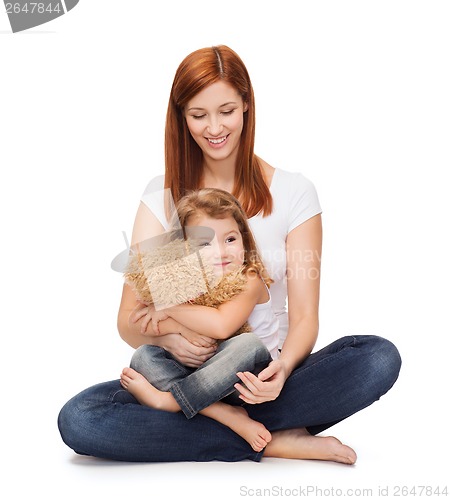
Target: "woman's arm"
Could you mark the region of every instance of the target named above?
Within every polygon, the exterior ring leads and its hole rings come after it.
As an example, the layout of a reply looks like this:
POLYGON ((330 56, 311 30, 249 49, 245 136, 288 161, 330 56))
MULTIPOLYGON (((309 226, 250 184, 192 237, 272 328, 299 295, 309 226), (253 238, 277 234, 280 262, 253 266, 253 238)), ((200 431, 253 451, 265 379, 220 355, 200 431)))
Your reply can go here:
MULTIPOLYGON (((145 328, 141 328, 142 319, 139 315, 139 311, 147 307, 138 301, 130 285, 124 284, 121 301, 119 308, 117 325, 120 335, 124 341, 134 348, 136 348, 144 344, 154 344, 154 340, 155 332, 151 329, 151 325, 145 328)), ((164 233, 165 229, 159 220, 143 202, 140 202, 135 218, 131 242, 132 246, 164 233)), ((164 324, 164 328, 175 325, 169 323, 164 324)), ((177 330, 170 331, 164 330, 168 333, 177 333, 177 330)))
POLYGON ((136 348, 145 344, 151 344, 152 342, 150 337, 151 331, 149 333, 141 331, 141 322, 136 322, 133 320, 133 316, 146 306, 138 301, 133 291, 129 285, 125 284, 123 286, 121 301, 119 308, 117 320, 117 325, 119 333, 122 339, 133 348, 136 348))
POLYGON ((308 220, 290 232, 287 239, 287 267, 288 285, 287 289, 289 325, 288 333, 279 359, 283 362, 288 375, 310 354, 317 340, 319 325, 319 314, 320 274, 322 246, 322 224, 320 213, 308 220))
POLYGON ((287 255, 287 265, 289 330, 279 358, 272 363, 256 377, 252 374, 247 372, 237 374, 245 385, 239 384, 234 385, 241 394, 240 396, 245 402, 254 404, 272 400, 278 396, 288 376, 312 351, 318 336, 318 319, 320 280, 320 271, 322 244, 322 224, 320 214, 306 221, 297 227, 288 234, 286 247, 287 255))
MULTIPOLYGON (((133 291, 129 285, 124 284, 118 313, 117 324, 119 333, 123 340, 132 347, 136 348, 144 344, 152 343, 149 336, 154 332, 141 331, 141 321, 137 322, 132 320, 133 314, 146 307, 138 301, 133 291)), ((135 218, 131 242, 132 246, 142 242, 154 236, 164 233, 164 228, 160 222, 144 203, 140 202, 135 218)))
POLYGON ((181 304, 163 310, 160 315, 152 316, 153 330, 157 332, 159 318, 169 317, 173 319, 184 326, 199 333, 215 339, 227 339, 237 332, 247 319, 260 299, 262 294, 266 293, 264 285, 260 277, 253 273, 248 273, 247 282, 244 290, 230 300, 222 304, 216 308, 191 304, 181 304))

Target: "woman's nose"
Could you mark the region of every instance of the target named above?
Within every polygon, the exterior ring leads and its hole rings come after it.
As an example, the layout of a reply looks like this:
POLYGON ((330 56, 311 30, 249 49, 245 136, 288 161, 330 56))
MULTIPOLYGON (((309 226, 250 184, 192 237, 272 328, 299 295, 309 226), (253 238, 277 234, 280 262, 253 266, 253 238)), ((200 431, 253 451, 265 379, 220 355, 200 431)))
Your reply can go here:
POLYGON ((219 117, 211 117, 208 126, 208 134, 209 134, 213 137, 217 137, 221 135, 222 129, 222 125, 219 117))

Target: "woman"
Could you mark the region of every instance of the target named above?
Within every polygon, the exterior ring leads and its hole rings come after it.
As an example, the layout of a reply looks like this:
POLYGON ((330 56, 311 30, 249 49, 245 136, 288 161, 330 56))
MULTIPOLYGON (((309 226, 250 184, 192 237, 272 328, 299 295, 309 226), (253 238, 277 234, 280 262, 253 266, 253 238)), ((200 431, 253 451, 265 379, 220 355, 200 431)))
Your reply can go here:
MULTIPOLYGON (((272 433, 272 439, 263 451, 257 452, 227 428, 201 415, 188 421, 179 413, 160 412, 140 405, 116 380, 88 388, 70 400, 59 413, 59 427, 63 440, 78 453, 129 461, 237 461, 247 459, 258 461, 264 456, 288 458, 330 460, 350 464, 356 462, 356 452, 333 437, 317 437, 318 433, 376 401, 391 388, 398 376, 401 360, 397 348, 387 340, 373 336, 344 337, 311 355, 318 333, 319 280, 322 235, 320 206, 313 185, 301 175, 273 168, 254 154, 255 113, 253 91, 246 68, 236 53, 224 46, 198 50, 186 57, 176 72, 168 106, 165 141, 165 175, 151 181, 138 208, 133 232, 132 245, 164 231, 168 223, 167 205, 158 194, 163 188, 170 191, 175 203, 189 190, 206 187, 223 189, 233 194, 241 203, 247 215, 268 272, 275 281, 271 288, 273 303, 280 325, 280 356, 257 376, 247 373, 239 375, 242 383, 235 386, 251 418, 263 424, 272 433)), ((144 306, 137 301, 131 289, 125 284, 118 316, 118 326, 121 337, 134 348, 148 343, 163 347, 182 363, 191 367, 201 366, 214 352, 216 346, 202 347, 194 346, 178 333, 178 324, 171 318, 159 322, 160 336, 154 336, 150 322, 145 330, 141 326, 144 306)))

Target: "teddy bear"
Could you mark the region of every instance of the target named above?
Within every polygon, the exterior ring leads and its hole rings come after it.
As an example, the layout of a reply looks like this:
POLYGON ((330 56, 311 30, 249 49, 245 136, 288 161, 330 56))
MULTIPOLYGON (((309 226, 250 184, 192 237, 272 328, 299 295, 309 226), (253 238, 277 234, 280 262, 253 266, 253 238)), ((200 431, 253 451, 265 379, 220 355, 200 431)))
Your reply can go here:
MULTIPOLYGON (((243 291, 246 284, 246 280, 243 267, 222 276, 218 276, 209 260, 204 258, 198 235, 188 237, 179 229, 134 246, 130 251, 124 275, 125 282, 130 285, 140 301, 148 305, 152 304, 157 309, 163 309, 177 304, 188 303, 216 308, 243 291)), ((251 331, 250 325, 246 321, 233 336, 251 331)))

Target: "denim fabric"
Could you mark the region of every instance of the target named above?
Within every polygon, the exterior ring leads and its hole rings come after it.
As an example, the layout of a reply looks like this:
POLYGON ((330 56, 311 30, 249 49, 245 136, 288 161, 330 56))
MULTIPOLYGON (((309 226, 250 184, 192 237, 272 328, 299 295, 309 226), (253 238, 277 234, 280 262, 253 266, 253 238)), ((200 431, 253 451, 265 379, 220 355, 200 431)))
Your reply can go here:
POLYGON ((203 409, 212 404, 235 392, 234 384, 240 380, 235 373, 242 371, 248 371, 257 374, 268 365, 272 358, 267 348, 255 334, 247 333, 229 339, 221 343, 215 355, 196 370, 186 367, 173 358, 170 353, 157 346, 145 345, 138 348, 133 355, 130 366, 141 374, 160 391, 170 391, 173 395, 186 417, 191 418, 203 409))
MULTIPOLYGON (((200 414, 189 420, 180 412, 176 413, 164 412, 139 405, 133 396, 121 387, 119 381, 111 381, 88 388, 68 401, 61 410, 58 419, 59 430, 65 443, 78 453, 116 460, 150 462, 201 461, 239 461, 247 459, 259 461, 263 453, 253 451, 249 444, 227 427, 200 414)), ((388 391, 396 381, 400 370, 401 360, 398 350, 391 342, 376 336, 350 336, 339 339, 323 349, 310 355, 290 376, 278 398, 274 401, 256 405, 244 405, 251 417, 261 422, 271 431, 283 429, 307 427, 311 433, 315 434, 370 405, 388 391)))

